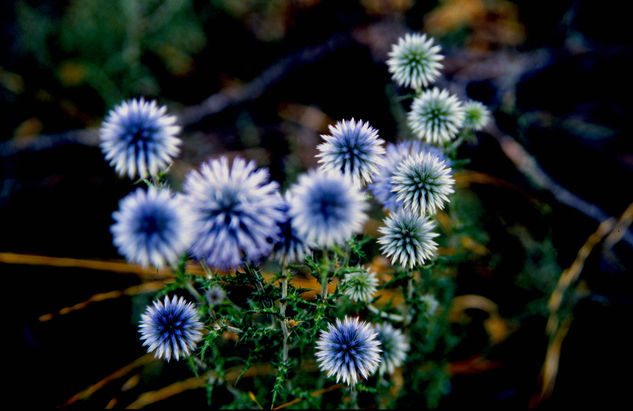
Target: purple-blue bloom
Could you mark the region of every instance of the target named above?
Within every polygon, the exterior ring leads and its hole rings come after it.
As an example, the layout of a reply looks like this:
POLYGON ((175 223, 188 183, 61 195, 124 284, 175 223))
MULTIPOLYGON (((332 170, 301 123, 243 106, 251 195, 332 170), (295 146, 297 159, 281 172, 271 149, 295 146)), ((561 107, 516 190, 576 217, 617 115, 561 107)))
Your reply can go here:
POLYGON ((140 188, 120 201, 119 210, 113 213, 113 218, 115 222, 111 228, 114 244, 118 250, 130 262, 147 266, 152 265, 158 268, 168 265, 173 266, 188 248, 191 240, 189 219, 180 197, 173 197, 168 190, 158 190, 151 187, 146 191, 140 188))
POLYGON ((280 230, 278 240, 274 243, 273 258, 284 265, 290 263, 302 263, 306 255, 310 253, 310 249, 305 238, 300 235, 297 231, 293 219, 288 213, 292 200, 289 192, 285 195, 281 210, 284 216, 278 223, 280 230))
POLYGON ((312 246, 327 247, 344 242, 354 234, 360 232, 367 217, 366 213, 367 205, 364 196, 349 178, 337 172, 328 172, 321 170, 312 170, 306 174, 300 175, 298 183, 291 188, 292 201, 290 205, 289 214, 292 218, 298 234, 312 246))
POLYGON ((328 331, 322 331, 317 344, 316 356, 319 367, 322 371, 327 372, 327 377, 336 376, 336 382, 340 380, 351 386, 355 385, 360 378, 365 379, 375 373, 381 361, 380 356, 381 349, 377 334, 372 326, 355 318, 346 317, 344 321, 336 320, 336 325, 328 323, 328 331))
POLYGON ((371 182, 374 174, 382 163, 382 156, 385 152, 383 145, 385 141, 378 137, 378 132, 366 122, 351 120, 338 121, 335 126, 329 126, 331 135, 321 135, 325 142, 316 147, 320 152, 317 156, 322 169, 326 171, 338 171, 347 176, 351 177, 352 181, 359 186, 367 182, 371 182))
POLYGON ((179 154, 181 141, 177 136, 181 128, 175 124, 176 116, 166 115, 166 106, 159 107, 155 101, 147 101, 142 98, 125 101, 109 112, 100 130, 100 147, 106 158, 115 169, 119 175, 127 174, 130 178, 154 176, 168 167, 174 157, 179 154))
POLYGON ((193 170, 188 174, 184 187, 187 202, 192 214, 194 227, 194 236, 190 252, 198 259, 203 259, 212 267, 226 270, 236 268, 244 261, 256 261, 269 256, 280 231, 278 224, 283 218, 282 207, 282 199, 276 182, 268 182, 269 175, 267 169, 256 169, 254 161, 247 162, 241 158, 235 158, 230 166, 226 156, 202 164, 199 171, 193 170))
POLYGON ((397 195, 393 191, 393 185, 391 180, 395 172, 402 162, 411 155, 423 152, 429 152, 441 159, 445 161, 446 165, 451 163, 439 148, 428 144, 425 144, 418 140, 406 140, 395 144, 389 143, 386 148, 386 154, 384 163, 378 170, 374 177, 373 183, 369 187, 375 197, 382 205, 386 209, 390 211, 394 211, 403 207, 403 203, 397 199, 397 195))
POLYGON ((163 302, 157 300, 151 305, 147 306, 146 311, 142 314, 139 329, 144 346, 148 346, 148 352, 155 351, 155 357, 170 360, 172 356, 177 360, 181 357, 187 357, 195 347, 197 343, 202 337, 203 324, 198 320, 198 313, 193 303, 188 302, 181 297, 174 297, 171 301, 167 295, 163 302))

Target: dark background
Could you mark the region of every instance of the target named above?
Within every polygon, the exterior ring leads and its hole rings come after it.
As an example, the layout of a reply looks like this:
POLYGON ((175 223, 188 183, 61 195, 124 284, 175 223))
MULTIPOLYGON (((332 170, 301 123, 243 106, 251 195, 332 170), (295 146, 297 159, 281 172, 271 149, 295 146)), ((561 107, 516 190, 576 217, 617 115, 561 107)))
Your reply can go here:
MULTIPOLYGON (((147 24, 115 1, 4 1, 0 8, 0 252, 101 260, 120 259, 110 240, 111 213, 134 185, 113 173, 96 145, 95 132, 106 112, 122 99, 141 95, 154 98, 184 119, 183 150, 169 176, 177 188, 187 171, 206 159, 222 153, 240 154, 270 168, 272 177, 284 185, 300 171, 314 166, 314 147, 329 123, 352 117, 368 120, 388 142, 406 136, 395 96, 408 93, 392 84, 384 61, 391 44, 407 31, 427 32, 439 39, 447 58, 440 85, 487 105, 493 113, 495 128, 479 133, 477 142, 460 148, 460 157, 472 159, 467 168, 502 180, 508 185, 472 184, 466 188, 476 196, 490 254, 458 267, 457 294, 479 294, 495 302, 512 330, 500 344, 492 343, 485 327, 486 313, 471 309, 462 340, 451 360, 458 362, 478 355, 497 365, 482 369, 473 366, 453 376, 451 390, 439 407, 561 407, 593 403, 603 405, 625 400, 630 379, 631 245, 622 240, 608 250, 599 244, 589 255, 567 308, 572 324, 563 342, 554 393, 540 403, 534 402, 548 342, 542 308, 557 277, 570 263, 599 222, 564 203, 523 174, 500 148, 498 136, 508 134, 521 144, 554 180, 607 215, 618 218, 633 200, 633 145, 631 141, 631 61, 630 18, 621 1, 339 1, 314 0, 269 2, 189 1, 147 24), (230 103, 199 117, 193 108, 211 95, 237 96, 230 103), (545 286, 534 286, 542 269, 545 286), (129 34, 130 21, 141 33, 129 34), (527 281, 528 261, 535 264, 527 281)), ((5 394, 22 405, 54 406, 144 354, 135 328, 139 312, 149 297, 111 299, 42 323, 40 316, 87 299, 93 294, 139 285, 138 276, 91 270, 0 262, 7 312, 12 326, 5 336, 17 341, 18 351, 7 350, 15 389, 5 394)), ((80 404, 103 408, 116 395, 122 407, 142 393, 191 376, 185 365, 169 363, 160 374, 123 393, 116 382, 80 404)), ((168 399, 160 405, 204 404, 204 392, 200 390, 168 399)), ((162 2, 155 1, 137 10, 139 16, 150 16, 162 2)))

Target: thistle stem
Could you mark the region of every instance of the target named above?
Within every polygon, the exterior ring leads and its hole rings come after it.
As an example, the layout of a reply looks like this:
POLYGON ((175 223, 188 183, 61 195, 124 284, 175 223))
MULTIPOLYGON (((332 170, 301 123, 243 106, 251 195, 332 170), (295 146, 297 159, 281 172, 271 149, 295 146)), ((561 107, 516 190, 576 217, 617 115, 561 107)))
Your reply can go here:
POLYGON ((288 362, 288 350, 289 352, 288 344, 289 332, 286 317, 286 309, 287 305, 286 300, 288 294, 288 290, 289 274, 287 270, 283 270, 284 278, 283 276, 281 291, 282 291, 281 298, 282 300, 280 304, 281 327, 282 329, 283 337, 282 360, 284 364, 288 362))

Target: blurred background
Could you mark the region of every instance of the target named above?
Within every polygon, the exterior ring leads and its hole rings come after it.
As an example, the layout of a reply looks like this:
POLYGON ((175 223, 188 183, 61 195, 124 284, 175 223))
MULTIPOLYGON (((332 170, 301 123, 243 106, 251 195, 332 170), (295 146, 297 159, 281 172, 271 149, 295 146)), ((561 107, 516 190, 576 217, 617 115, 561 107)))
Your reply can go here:
MULTIPOLYGON (((124 99, 142 96, 156 99, 181 119, 183 147, 170 172, 170 184, 179 188, 186 173, 206 159, 223 154, 244 156, 270 169, 272 177, 286 187, 300 172, 315 166, 315 147, 329 124, 352 117, 369 121, 387 142, 407 138, 406 105, 398 97, 409 92, 392 83, 385 62, 392 43, 410 30, 435 36, 447 57, 439 85, 490 107, 494 122, 472 142, 460 147, 459 157, 471 160, 457 176, 458 194, 470 228, 454 246, 466 251, 469 258, 454 271, 457 298, 452 309, 455 332, 462 338, 448 360, 451 379, 439 408, 484 406, 517 409, 615 403, 628 397, 631 365, 629 327, 633 305, 631 288, 633 171, 630 20, 622 2, 611 0, 425 0, 171 0, 4 0, 0 5, 0 267, 11 314, 19 313, 7 336, 17 342, 19 366, 10 371, 15 389, 5 394, 23 405, 59 406, 94 383, 103 382, 83 400, 70 403, 98 407, 129 405, 142 394, 190 377, 186 364, 145 363, 145 371, 110 375, 145 354, 136 330, 139 314, 151 297, 145 272, 125 266, 112 244, 109 228, 119 200, 134 188, 132 181, 116 176, 98 149, 98 127, 108 111, 124 99)), ((204 406, 205 390, 189 390, 157 404, 204 406)), ((378 211, 366 229, 371 233, 381 221, 378 211)), ((442 226, 447 230, 456 224, 453 219, 442 226)))

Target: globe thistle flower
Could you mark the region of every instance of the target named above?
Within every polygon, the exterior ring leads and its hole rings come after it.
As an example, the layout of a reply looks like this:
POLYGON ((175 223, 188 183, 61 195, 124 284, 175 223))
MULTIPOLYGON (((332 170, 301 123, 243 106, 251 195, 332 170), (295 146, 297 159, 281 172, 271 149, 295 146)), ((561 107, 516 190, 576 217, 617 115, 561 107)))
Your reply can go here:
POLYGON ((450 165, 450 161, 441 150, 434 146, 422 143, 418 140, 407 140, 395 144, 389 143, 386 148, 386 152, 384 164, 379 169, 375 176, 373 182, 369 187, 375 197, 382 205, 386 209, 390 211, 394 211, 403 207, 402 202, 397 200, 397 196, 393 191, 393 185, 391 180, 398 166, 409 156, 423 152, 430 152, 450 165))
POLYGON ((433 45, 434 41, 431 37, 427 38, 425 34, 421 35, 416 33, 412 34, 409 33, 399 39, 397 44, 392 45, 392 49, 388 55, 390 57, 387 62, 389 72, 392 74, 392 78, 401 86, 408 87, 418 90, 426 86, 434 81, 438 77, 443 66, 440 62, 444 57, 440 54, 441 48, 437 45, 433 45))
POLYGON ((335 170, 351 177, 355 184, 360 185, 367 182, 371 182, 373 174, 377 171, 377 167, 382 164, 382 156, 385 152, 383 147, 384 141, 378 137, 378 132, 366 122, 351 120, 337 122, 335 126, 329 126, 331 135, 321 135, 325 142, 316 147, 320 152, 317 156, 322 169, 327 171, 335 170))
POLYGON ((390 323, 382 323, 373 326, 377 334, 377 338, 381 344, 381 362, 379 372, 381 375, 385 373, 393 373, 394 369, 402 364, 410 347, 406 337, 400 330, 396 329, 390 323))
POLYGON ((487 124, 490 118, 490 113, 488 109, 482 103, 475 101, 470 101, 465 103, 463 107, 464 115, 464 127, 469 128, 476 131, 482 130, 487 124))
POLYGON ((420 301, 422 301, 426 309, 426 313, 429 315, 433 315, 437 310, 439 306, 439 302, 437 300, 434 296, 430 294, 427 294, 420 297, 420 301))
POLYGON ((375 274, 364 268, 359 267, 358 270, 346 273, 342 282, 342 286, 344 290, 344 294, 349 296, 352 301, 356 302, 360 301, 365 302, 370 302, 377 290, 378 280, 375 274))
POLYGON ((106 158, 115 169, 119 175, 127 174, 130 178, 154 176, 168 167, 174 157, 179 154, 181 141, 177 136, 181 128, 175 124, 176 116, 166 115, 166 106, 159 107, 155 101, 147 101, 142 98, 125 101, 109 112, 100 130, 100 147, 106 158))
POLYGON ((264 169, 255 170, 255 163, 241 158, 235 158, 230 168, 226 156, 201 164, 199 172, 195 170, 188 174, 184 186, 187 201, 194 221, 194 236, 190 252, 197 258, 205 260, 209 266, 226 270, 236 268, 245 260, 256 261, 269 255, 279 233, 278 221, 282 219, 282 199, 276 182, 268 182, 268 171, 264 169))
POLYGON ((119 210, 113 213, 114 223, 111 228, 114 244, 118 250, 129 262, 147 266, 152 265, 157 268, 161 268, 166 265, 174 266, 190 245, 191 237, 190 221, 180 196, 174 198, 168 190, 158 190, 150 187, 148 191, 139 188, 120 201, 119 210))
POLYGON ((309 254, 310 250, 306 241, 297 231, 293 219, 288 213, 292 201, 290 193, 287 192, 281 205, 282 219, 277 223, 279 227, 280 231, 278 239, 274 244, 273 253, 273 258, 283 265, 290 263, 299 263, 303 262, 305 256, 309 254))
POLYGON ((453 187, 454 182, 451 169, 437 156, 430 152, 423 152, 410 156, 401 163, 396 170, 391 180, 393 186, 392 190, 396 195, 396 199, 402 202, 405 208, 408 208, 419 214, 435 214, 438 209, 443 209, 449 195, 454 192, 453 187))
POLYGON ((310 246, 327 247, 344 242, 355 233, 360 232, 363 224, 367 218, 366 211, 368 206, 363 195, 350 179, 339 173, 313 170, 306 174, 300 175, 298 183, 291 188, 292 201, 288 212, 300 237, 305 238, 310 246))
POLYGON ((162 358, 168 361, 174 356, 177 360, 181 357, 187 357, 202 337, 203 324, 198 320, 198 313, 193 303, 188 302, 181 297, 174 297, 171 301, 168 295, 163 301, 154 301, 153 306, 149 305, 141 318, 139 329, 144 346, 148 346, 148 352, 155 351, 155 358, 162 358))
POLYGON ((226 296, 224 289, 218 286, 212 286, 205 294, 206 300, 210 306, 214 306, 222 303, 226 296))
POLYGON ((451 140, 462 126, 464 121, 464 114, 462 106, 458 99, 447 91, 434 88, 422 93, 415 98, 407 117, 409 126, 418 138, 434 144, 444 143, 451 140))
POLYGON ((437 253, 437 243, 433 240, 438 234, 433 232, 434 225, 429 218, 412 213, 410 210, 403 209, 387 217, 385 221, 385 226, 378 229, 382 235, 377 241, 381 246, 381 250, 386 256, 390 258, 392 264, 399 264, 410 269, 417 265, 423 264, 426 260, 430 260, 437 253))
POLYGON ((376 333, 370 325, 355 318, 346 317, 344 321, 336 320, 336 325, 328 324, 328 331, 321 331, 317 346, 316 358, 320 369, 327 373, 327 377, 336 376, 336 382, 340 380, 351 386, 355 385, 360 378, 365 379, 375 373, 380 361, 380 343, 376 337, 376 333))

